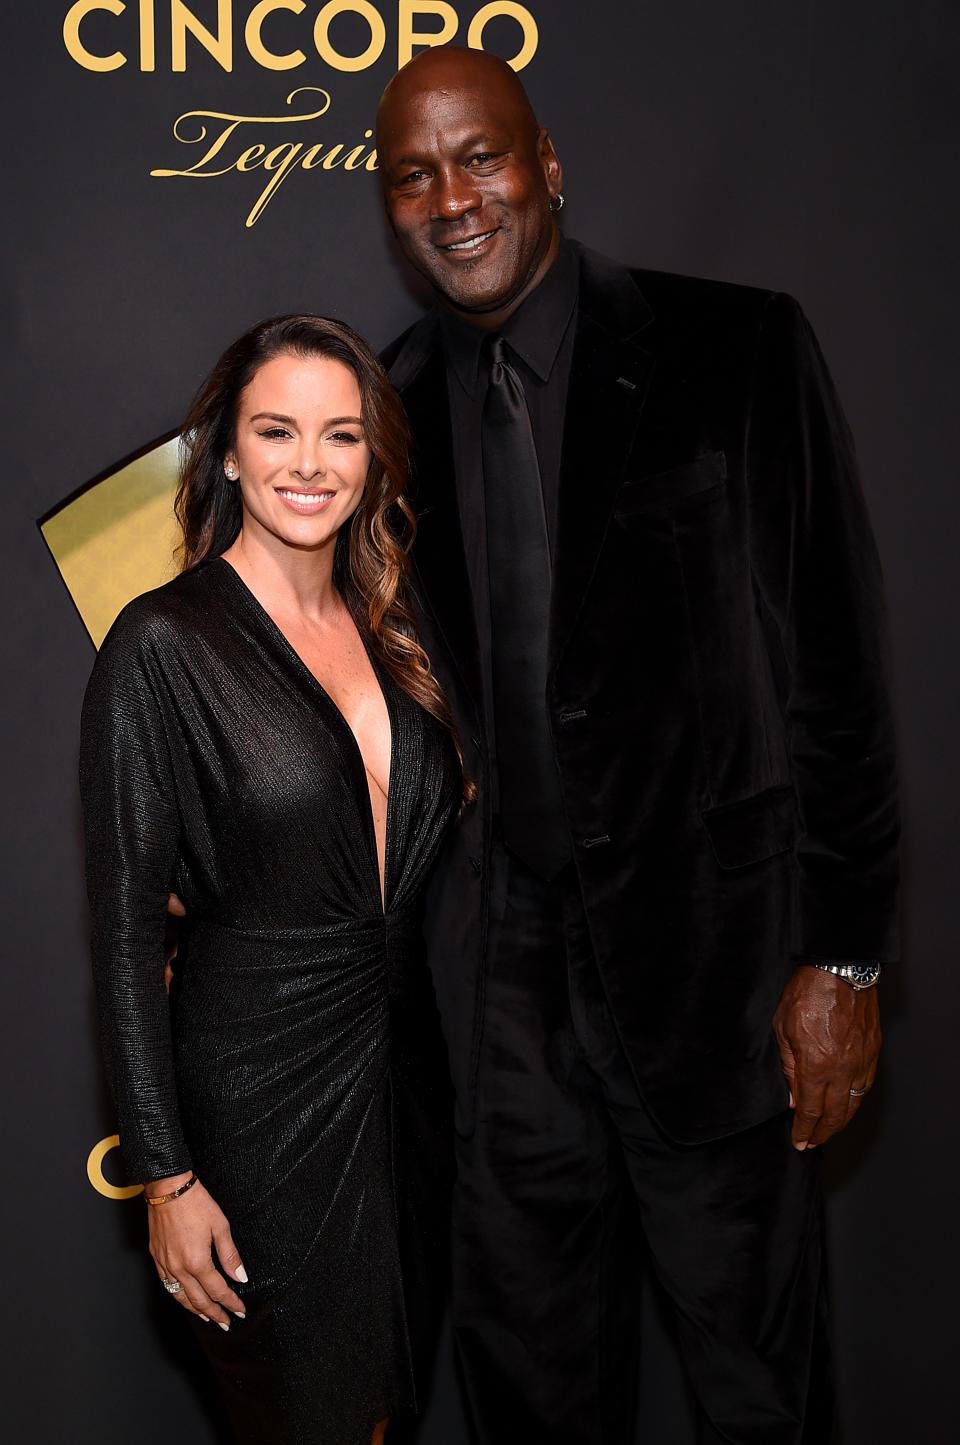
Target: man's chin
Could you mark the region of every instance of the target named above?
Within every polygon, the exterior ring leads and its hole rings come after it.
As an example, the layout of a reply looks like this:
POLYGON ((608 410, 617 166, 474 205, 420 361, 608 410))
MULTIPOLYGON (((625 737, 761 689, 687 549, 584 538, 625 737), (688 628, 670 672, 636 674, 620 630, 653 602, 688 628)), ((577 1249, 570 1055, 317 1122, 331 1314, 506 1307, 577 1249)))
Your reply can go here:
POLYGON ((432 278, 432 283, 444 301, 455 310, 466 315, 481 315, 499 310, 509 303, 512 293, 494 278, 485 278, 473 275, 468 278, 462 275, 452 277, 443 273, 432 278))

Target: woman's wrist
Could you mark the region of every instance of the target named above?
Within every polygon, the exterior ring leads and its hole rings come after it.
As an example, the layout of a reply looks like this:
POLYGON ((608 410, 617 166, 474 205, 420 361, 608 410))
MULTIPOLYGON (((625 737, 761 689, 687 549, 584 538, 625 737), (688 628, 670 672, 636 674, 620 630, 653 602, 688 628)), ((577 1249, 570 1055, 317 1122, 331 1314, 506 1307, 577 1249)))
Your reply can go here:
POLYGON ((158 1194, 153 1193, 145 1194, 145 1201, 148 1206, 163 1206, 179 1199, 198 1183, 198 1179, 195 1173, 191 1173, 185 1182, 170 1191, 158 1194))
POLYGON ((144 1183, 144 1196, 151 1197, 164 1195, 174 1192, 186 1183, 193 1174, 193 1169, 187 1169, 177 1174, 154 1180, 149 1180, 144 1183))

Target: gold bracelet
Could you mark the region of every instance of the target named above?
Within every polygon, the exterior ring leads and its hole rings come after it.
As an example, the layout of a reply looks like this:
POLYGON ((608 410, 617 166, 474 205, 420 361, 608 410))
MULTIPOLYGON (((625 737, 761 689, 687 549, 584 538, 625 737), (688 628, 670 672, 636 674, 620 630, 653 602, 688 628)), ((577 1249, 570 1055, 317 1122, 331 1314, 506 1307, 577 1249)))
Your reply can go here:
POLYGON ((195 1173, 191 1173, 190 1178, 181 1186, 172 1192, 156 1196, 144 1195, 148 1205, 157 1206, 175 1200, 189 1190, 198 1181, 195 1173))

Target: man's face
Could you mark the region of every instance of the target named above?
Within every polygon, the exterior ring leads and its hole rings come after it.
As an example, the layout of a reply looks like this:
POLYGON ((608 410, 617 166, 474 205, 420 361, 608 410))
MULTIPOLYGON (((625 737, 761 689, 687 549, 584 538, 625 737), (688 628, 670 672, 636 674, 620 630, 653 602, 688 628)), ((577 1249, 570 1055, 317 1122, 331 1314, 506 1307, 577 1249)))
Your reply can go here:
POLYGON ((385 107, 378 134, 378 151, 388 214, 404 255, 452 307, 468 314, 480 324, 498 324, 537 283, 553 259, 559 239, 549 206, 561 183, 560 167, 547 131, 537 128, 528 105, 494 75, 489 83, 432 84, 422 90, 410 85, 385 107))

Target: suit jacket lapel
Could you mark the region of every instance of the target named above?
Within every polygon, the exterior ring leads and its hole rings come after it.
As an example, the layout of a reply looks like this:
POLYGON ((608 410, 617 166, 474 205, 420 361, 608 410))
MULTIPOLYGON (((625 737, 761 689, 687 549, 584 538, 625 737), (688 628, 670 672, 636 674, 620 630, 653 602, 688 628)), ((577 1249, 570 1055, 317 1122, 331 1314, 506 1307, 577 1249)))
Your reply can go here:
POLYGON ((422 605, 431 615, 452 662, 476 708, 481 694, 478 642, 456 493, 446 373, 435 317, 429 315, 413 329, 389 370, 390 378, 403 397, 415 439, 411 493, 418 524, 414 555, 414 583, 422 605))
POLYGON ((568 394, 560 479, 551 622, 551 662, 555 665, 571 633, 594 572, 645 398, 653 365, 653 355, 641 346, 641 334, 653 315, 629 271, 587 250, 582 255, 579 310, 568 394))

